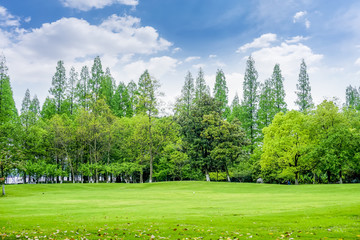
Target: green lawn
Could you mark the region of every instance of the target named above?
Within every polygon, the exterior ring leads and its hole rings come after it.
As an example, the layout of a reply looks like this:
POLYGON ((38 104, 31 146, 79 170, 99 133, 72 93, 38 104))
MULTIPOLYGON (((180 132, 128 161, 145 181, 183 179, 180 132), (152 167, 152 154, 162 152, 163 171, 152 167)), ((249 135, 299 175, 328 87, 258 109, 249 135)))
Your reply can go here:
POLYGON ((138 184, 78 184, 22 185, 6 186, 7 195, 0 198, 0 236, 5 239, 24 239, 28 237, 34 239, 66 239, 187 239, 287 239, 295 238, 306 239, 360 239, 360 184, 328 185, 280 185, 229 183, 185 182, 168 182, 166 183, 138 184))

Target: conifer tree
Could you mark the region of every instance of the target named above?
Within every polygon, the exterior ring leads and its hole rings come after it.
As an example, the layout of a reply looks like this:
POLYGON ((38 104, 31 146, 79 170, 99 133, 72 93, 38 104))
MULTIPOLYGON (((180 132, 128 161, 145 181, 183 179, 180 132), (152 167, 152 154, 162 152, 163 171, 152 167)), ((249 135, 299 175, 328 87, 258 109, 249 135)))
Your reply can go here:
POLYGON ((102 67, 101 61, 99 56, 98 56, 96 57, 95 57, 93 65, 91 69, 91 73, 90 86, 91 94, 94 101, 97 101, 100 95, 100 87, 104 74, 102 67))
POLYGON ((215 83, 213 91, 214 98, 220 103, 223 117, 227 117, 225 115, 226 108, 227 110, 228 98, 228 90, 226 82, 226 80, 224 72, 220 69, 217 70, 217 71, 215 83))
POLYGON ((275 104, 275 90, 273 84, 274 83, 273 79, 266 79, 264 83, 260 85, 261 89, 261 91, 259 99, 258 120, 258 125, 259 129, 263 129, 265 127, 269 126, 278 109, 276 105, 275 104))
POLYGON ((272 83, 274 98, 274 103, 275 111, 276 113, 280 112, 284 112, 285 113, 287 109, 287 105, 285 101, 285 96, 284 83, 283 85, 284 79, 281 73, 280 65, 278 64, 277 63, 274 67, 272 77, 271 79, 272 83))
POLYGON ((346 89, 346 106, 352 108, 358 108, 360 103, 360 96, 358 90, 350 85, 346 89))
POLYGON ((203 68, 200 68, 198 74, 197 79, 196 77, 195 88, 195 100, 198 101, 205 95, 210 95, 209 88, 206 84, 204 77, 204 73, 202 69, 203 68))
POLYGON ((77 101, 79 104, 81 106, 86 109, 88 109, 89 105, 90 91, 90 75, 89 70, 87 66, 83 66, 81 70, 80 77, 80 78, 76 86, 76 95, 77 101))
POLYGON ((194 84, 194 80, 192 76, 191 72, 188 72, 185 78, 184 86, 183 87, 181 91, 181 97, 178 99, 176 108, 177 108, 178 113, 185 116, 189 116, 190 115, 190 111, 194 100, 195 94, 194 84))
POLYGON ((297 89, 296 93, 297 95, 297 99, 295 102, 301 112, 304 112, 309 109, 313 106, 313 102, 311 94, 311 89, 309 79, 309 77, 307 73, 307 67, 305 63, 304 58, 300 66, 300 71, 299 75, 298 84, 296 85, 297 89))
POLYGON ((136 108, 138 101, 138 88, 136 83, 133 80, 129 82, 127 86, 127 91, 129 95, 129 100, 130 106, 127 110, 127 117, 131 117, 135 114, 136 108))
POLYGON ((153 164, 155 152, 153 138, 153 131, 152 127, 153 123, 153 118, 157 116, 158 112, 158 96, 160 95, 159 91, 160 85, 156 79, 152 78, 147 70, 140 76, 138 86, 138 90, 139 96, 138 101, 137 112, 140 114, 145 114, 148 118, 148 138, 150 165, 150 171, 149 182, 152 183, 153 171, 153 164))
POLYGON ((53 96, 55 103, 56 109, 56 113, 58 114, 62 113, 63 109, 62 108, 63 102, 65 99, 65 94, 67 89, 66 82, 66 74, 63 60, 59 60, 57 64, 56 71, 52 79, 52 86, 49 91, 49 93, 53 96))
POLYGON ((75 102, 76 96, 76 85, 78 82, 78 73, 76 72, 74 67, 71 67, 67 84, 67 99, 69 106, 69 111, 70 115, 72 115, 75 107, 76 101, 75 102))
POLYGON ((250 151, 253 152, 254 144, 258 134, 257 123, 257 108, 259 99, 258 92, 258 88, 259 84, 257 80, 258 76, 258 73, 255 68, 255 62, 251 56, 249 56, 246 67, 243 85, 243 90, 242 113, 241 119, 242 125, 251 143, 250 151))
POLYGON ((100 88, 100 96, 103 97, 108 105, 109 106, 111 106, 113 95, 114 97, 114 92, 116 88, 114 79, 111 74, 109 67, 108 69, 107 67, 104 75, 101 81, 100 88))

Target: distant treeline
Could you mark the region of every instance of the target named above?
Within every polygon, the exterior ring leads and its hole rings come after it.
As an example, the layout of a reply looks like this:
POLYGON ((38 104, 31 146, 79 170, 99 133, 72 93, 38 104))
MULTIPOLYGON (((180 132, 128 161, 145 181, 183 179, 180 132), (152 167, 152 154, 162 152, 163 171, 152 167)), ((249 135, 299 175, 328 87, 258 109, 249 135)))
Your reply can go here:
POLYGON ((296 94, 298 110, 288 111, 280 64, 275 64, 272 76, 260 85, 254 59, 248 58, 243 81, 243 98, 241 102, 237 94, 230 105, 228 101, 228 91, 224 71, 217 69, 215 85, 212 94, 204 79, 204 73, 200 68, 195 79, 190 72, 187 73, 181 93, 170 116, 161 113, 160 95, 160 83, 146 69, 137 82, 116 83, 108 68, 104 71, 99 57, 95 58, 91 68, 84 66, 78 74, 73 66, 67 74, 63 61, 58 61, 49 94, 41 108, 37 95, 32 97, 28 89, 25 94, 19 115, 14 102, 5 57, 1 56, 0 64, 0 177, 21 176, 25 183, 42 181, 56 183, 65 181, 80 182, 145 182, 178 180, 255 181, 259 178, 268 183, 316 183, 355 182, 360 180, 360 128, 359 97, 352 88, 347 90, 347 105, 341 108, 331 101, 326 101, 315 107, 312 101, 310 84, 305 62, 301 62, 296 94))

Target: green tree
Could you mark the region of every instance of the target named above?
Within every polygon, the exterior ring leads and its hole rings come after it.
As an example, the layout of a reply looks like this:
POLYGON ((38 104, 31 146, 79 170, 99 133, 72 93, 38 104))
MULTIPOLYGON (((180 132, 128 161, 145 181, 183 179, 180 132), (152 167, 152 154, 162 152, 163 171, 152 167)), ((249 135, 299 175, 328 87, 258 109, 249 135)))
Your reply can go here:
POLYGON ((360 96, 358 90, 357 91, 356 87, 352 87, 350 84, 346 89, 346 106, 350 108, 353 108, 358 109, 360 104, 360 96))
POLYGON ((307 67, 305 63, 304 58, 300 66, 300 71, 299 75, 298 84, 296 85, 297 89, 296 93, 297 95, 297 99, 295 103, 299 108, 300 111, 303 112, 310 109, 313 105, 313 102, 311 94, 311 90, 308 73, 307 72, 307 67))
POLYGON ((274 67, 273 72, 271 79, 273 88, 274 98, 274 103, 275 113, 282 112, 284 112, 285 113, 287 109, 287 105, 285 101, 285 95, 284 84, 283 86, 284 79, 281 73, 280 65, 278 64, 277 63, 274 67))
POLYGON ((214 112, 208 115, 204 115, 202 123, 205 127, 201 135, 210 141, 212 148, 210 155, 213 161, 216 172, 222 171, 226 172, 227 179, 230 183, 230 178, 229 169, 237 162, 244 161, 246 153, 245 154, 243 146, 247 145, 247 140, 246 135, 243 129, 241 128, 240 123, 237 119, 230 123, 226 120, 222 119, 218 113, 214 112))
POLYGON ((226 82, 225 74, 224 73, 221 69, 218 69, 216 75, 215 86, 214 84, 213 94, 215 99, 220 102, 221 106, 222 116, 226 118, 229 114, 229 109, 227 105, 228 103, 228 90, 226 82))
POLYGON ((120 82, 117 88, 114 96, 112 99, 112 109, 115 115, 119 117, 123 117, 127 116, 128 117, 132 117, 133 113, 130 96, 128 92, 128 90, 126 86, 123 82, 120 82))
POLYGON ((89 105, 90 93, 90 77, 89 70, 87 66, 83 66, 81 70, 80 77, 79 81, 77 82, 76 89, 76 93, 77 101, 83 108, 88 109, 89 105))
POLYGON ((263 152, 261 156, 261 168, 264 173, 275 172, 275 178, 283 179, 284 180, 295 179, 295 184, 298 184, 299 175, 305 171, 309 170, 308 159, 311 144, 310 133, 311 131, 309 117, 300 112, 292 110, 285 114, 281 112, 276 115, 272 123, 263 129, 264 136, 263 145, 263 152))
POLYGON ((74 110, 76 106, 76 85, 78 82, 78 73, 76 72, 74 67, 71 67, 71 69, 69 73, 69 76, 67 84, 66 92, 67 100, 69 107, 69 111, 70 115, 73 115, 74 110))
POLYGON ((65 99, 65 94, 67 90, 66 81, 66 73, 64 65, 64 62, 60 59, 57 63, 56 71, 52 79, 52 86, 49 91, 49 92, 53 97, 55 101, 56 111, 57 115, 63 112, 63 106, 62 106, 65 99))
POLYGON ((273 82, 271 79, 267 79, 264 83, 260 85, 261 91, 259 99, 258 120, 258 125, 259 129, 263 129, 265 127, 269 126, 269 125, 277 112, 276 113, 275 102, 275 96, 273 86, 273 82))
POLYGON ((245 130, 248 137, 251 143, 250 148, 250 152, 252 153, 254 148, 255 142, 258 135, 257 122, 257 109, 259 98, 258 94, 258 90, 259 84, 257 80, 258 74, 255 68, 255 62, 251 56, 248 57, 245 73, 243 85, 243 90, 242 113, 240 121, 241 121, 242 125, 245 130))
POLYGON ((114 79, 111 74, 109 67, 108 69, 107 67, 104 75, 100 84, 100 96, 103 97, 108 105, 111 106, 113 97, 114 97, 115 88, 116 88, 114 79))
POLYGON ((150 169, 149 182, 152 182, 153 169, 154 153, 155 155, 154 149, 153 132, 152 127, 153 129, 153 120, 158 114, 158 98, 161 94, 159 90, 160 85, 156 79, 152 78, 146 69, 145 72, 140 76, 138 86, 138 92, 139 94, 137 112, 146 115, 148 118, 148 133, 149 138, 148 145, 150 169))
POLYGON ((100 95, 100 90, 101 84, 103 80, 104 74, 102 67, 101 61, 99 56, 97 56, 96 58, 95 56, 94 62, 91 69, 91 78, 89 81, 91 96, 94 101, 97 101, 100 95))
POLYGON ((209 87, 206 84, 204 77, 204 73, 202 69, 203 68, 200 68, 198 74, 197 79, 196 77, 195 88, 195 100, 197 101, 203 98, 204 95, 210 95, 209 87))

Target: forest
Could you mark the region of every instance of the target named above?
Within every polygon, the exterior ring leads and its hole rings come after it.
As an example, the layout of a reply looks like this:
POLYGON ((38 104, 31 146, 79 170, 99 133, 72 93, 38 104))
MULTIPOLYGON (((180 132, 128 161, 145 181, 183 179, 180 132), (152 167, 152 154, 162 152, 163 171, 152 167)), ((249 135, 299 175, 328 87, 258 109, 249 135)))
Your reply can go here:
POLYGON ((247 60, 243 83, 243 99, 239 99, 238 95, 229 103, 225 73, 219 68, 216 73, 216 79, 212 93, 204 78, 204 73, 201 67, 195 77, 190 72, 186 74, 181 94, 177 99, 172 114, 163 114, 161 110, 161 91, 159 82, 146 69, 136 82, 116 83, 108 67, 104 70, 100 57, 96 57, 91 67, 83 66, 79 74, 73 66, 67 73, 62 60, 57 62, 48 96, 41 107, 36 95, 32 96, 29 90, 25 92, 20 111, 16 110, 5 56, 0 58, 0 176, 3 180, 10 176, 21 176, 24 183, 60 183, 64 182, 81 183, 116 182, 134 183, 190 180, 255 182, 304 184, 311 183, 352 183, 360 181, 360 96, 356 87, 349 86, 346 90, 346 102, 342 107, 334 101, 325 100, 317 106, 313 104, 309 77, 305 60, 300 63, 296 104, 299 110, 288 110, 285 98, 284 80, 279 63, 274 66, 272 75, 261 84, 258 78, 254 59, 250 56, 247 60))

